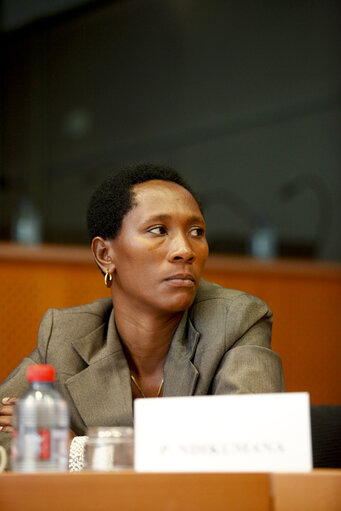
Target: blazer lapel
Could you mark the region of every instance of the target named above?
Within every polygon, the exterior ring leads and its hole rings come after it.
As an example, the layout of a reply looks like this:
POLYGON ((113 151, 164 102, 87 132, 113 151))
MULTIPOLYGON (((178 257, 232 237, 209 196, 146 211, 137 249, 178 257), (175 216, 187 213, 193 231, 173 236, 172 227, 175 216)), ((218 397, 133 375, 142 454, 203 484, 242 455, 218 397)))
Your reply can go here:
POLYGON ((105 323, 85 337, 73 342, 74 348, 88 365, 85 369, 70 378, 65 382, 72 399, 86 426, 117 426, 132 425, 133 421, 132 410, 132 401, 129 370, 114 323, 114 316, 112 311, 109 321, 107 333, 105 323))
POLYGON ((175 333, 166 359, 164 371, 164 388, 163 397, 174 396, 189 396, 194 394, 196 383, 199 376, 199 371, 191 361, 194 355, 197 344, 199 340, 200 334, 194 327, 186 311, 181 320, 175 333))

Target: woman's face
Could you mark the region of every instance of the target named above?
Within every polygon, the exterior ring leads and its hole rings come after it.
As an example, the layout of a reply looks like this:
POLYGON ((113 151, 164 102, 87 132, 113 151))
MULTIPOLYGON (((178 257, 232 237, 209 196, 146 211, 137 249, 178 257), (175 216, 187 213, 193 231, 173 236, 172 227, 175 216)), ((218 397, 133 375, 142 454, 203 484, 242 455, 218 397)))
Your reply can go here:
POLYGON ((191 194, 181 186, 173 182, 158 180, 152 180, 133 186, 135 206, 125 215, 119 235, 109 242, 109 254, 115 266, 112 289, 114 301, 122 306, 129 307, 131 313, 138 310, 161 312, 178 312, 186 310, 193 302, 208 254, 208 247, 205 235, 205 223, 197 203, 191 194))

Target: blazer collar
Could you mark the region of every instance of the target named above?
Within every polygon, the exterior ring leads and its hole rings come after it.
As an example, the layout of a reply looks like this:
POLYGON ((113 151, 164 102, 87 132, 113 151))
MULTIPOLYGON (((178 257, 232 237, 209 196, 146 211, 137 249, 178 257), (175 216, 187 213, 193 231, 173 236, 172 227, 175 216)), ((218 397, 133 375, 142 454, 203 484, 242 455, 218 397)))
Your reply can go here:
POLYGON ((165 397, 172 396, 183 396, 194 394, 195 387, 199 374, 199 372, 192 361, 200 336, 199 332, 195 329, 186 311, 183 316, 173 337, 172 342, 166 360, 164 370, 164 390, 163 394, 165 397))
POLYGON ((75 350, 88 365, 96 362, 103 358, 118 352, 122 352, 122 346, 117 333, 114 320, 114 314, 112 309, 108 322, 104 322, 99 326, 84 337, 72 341, 72 344, 75 350))
POLYGON ((85 369, 68 379, 65 383, 74 402, 86 426, 117 426, 132 425, 132 399, 129 368, 124 355, 122 346, 115 326, 113 310, 108 322, 101 325, 85 337, 73 341, 73 347, 88 365, 85 369))

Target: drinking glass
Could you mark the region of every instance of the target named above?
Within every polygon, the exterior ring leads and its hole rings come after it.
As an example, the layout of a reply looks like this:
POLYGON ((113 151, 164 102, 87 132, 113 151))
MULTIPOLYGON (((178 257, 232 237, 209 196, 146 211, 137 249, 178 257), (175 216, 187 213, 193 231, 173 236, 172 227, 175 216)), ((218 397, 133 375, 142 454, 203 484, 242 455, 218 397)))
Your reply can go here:
POLYGON ((97 471, 115 471, 129 469, 133 469, 134 465, 134 445, 133 428, 129 427, 92 427, 88 429, 88 438, 85 447, 85 469, 97 471))

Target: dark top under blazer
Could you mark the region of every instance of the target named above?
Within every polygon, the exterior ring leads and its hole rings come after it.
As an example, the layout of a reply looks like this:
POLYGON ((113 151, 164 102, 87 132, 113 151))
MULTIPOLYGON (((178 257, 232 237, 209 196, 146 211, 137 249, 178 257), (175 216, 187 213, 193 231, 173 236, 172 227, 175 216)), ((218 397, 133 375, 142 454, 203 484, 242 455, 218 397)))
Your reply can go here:
MULTIPOLYGON (((175 333, 165 362, 163 396, 280 392, 284 390, 284 382, 280 357, 270 349, 272 313, 266 304, 258 298, 236 290, 227 289, 202 279, 192 307, 184 315, 175 333)), ((0 387, 0 399, 6 396, 21 396, 27 387, 26 378, 27 367, 35 363, 47 363, 55 366, 57 374, 57 386, 70 405, 72 429, 79 435, 85 434, 87 427, 94 425, 133 425, 131 384, 129 370, 115 325, 111 298, 103 298, 90 304, 69 308, 48 310, 40 325, 37 347, 12 373, 0 387)), ((8 433, 0 432, 0 443, 8 444, 8 433)))

